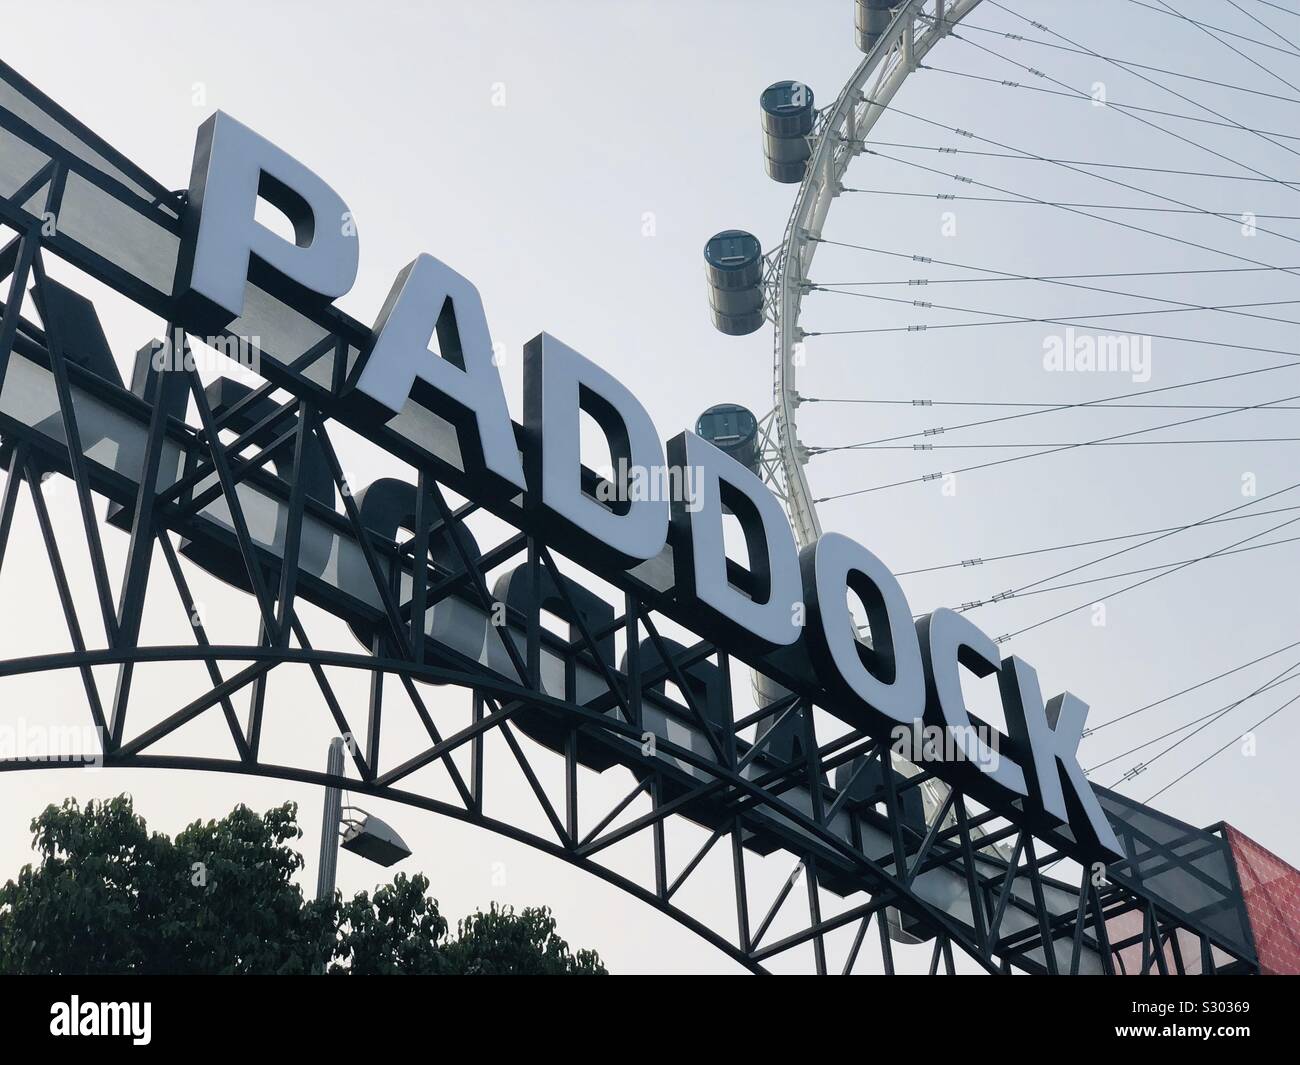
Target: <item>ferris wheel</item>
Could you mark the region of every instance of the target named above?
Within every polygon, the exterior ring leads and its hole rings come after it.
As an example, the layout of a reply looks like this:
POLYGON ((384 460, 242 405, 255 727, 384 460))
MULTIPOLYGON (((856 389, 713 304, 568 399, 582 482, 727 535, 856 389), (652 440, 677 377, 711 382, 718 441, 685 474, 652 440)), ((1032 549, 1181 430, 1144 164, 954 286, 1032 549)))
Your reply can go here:
MULTIPOLYGON (((758 236, 735 228, 716 233, 703 249, 712 322, 721 333, 740 337, 773 326, 772 407, 761 415, 733 403, 712 407, 701 416, 696 431, 758 473, 782 500, 800 547, 816 541, 829 503, 971 473, 1073 463, 1058 479, 1064 494, 1108 496, 1079 473, 1079 456, 1175 455, 1168 477, 1195 482, 1212 469, 1241 479, 1240 495, 1204 504, 1189 490, 1176 521, 1107 525, 1098 535, 1051 535, 1069 522, 1044 520, 1038 543, 1012 542, 995 558, 976 551, 906 573, 984 573, 999 561, 1072 559, 1070 564, 961 600, 962 612, 1050 602, 1053 607, 1008 620, 999 644, 1152 585, 1164 591, 1191 574, 1216 574, 1223 613, 1256 608, 1300 519, 1284 455, 1300 434, 1275 434, 1297 408, 1294 388, 1259 389, 1288 378, 1297 365, 1294 250, 1300 138, 1288 132, 1300 102, 1300 8, 1258 0, 1175 6, 1162 0, 1110 0, 1087 9, 1004 0, 855 0, 854 36, 862 57, 827 104, 802 81, 777 81, 760 93, 764 163, 770 179, 796 187, 781 237, 766 252, 758 236), (815 395, 800 389, 802 376, 833 337, 977 336, 1027 326, 1045 327, 1043 366, 1058 353, 1085 388, 1085 394, 1030 401, 1002 394, 938 399, 881 395, 858 373, 815 395), (939 256, 922 242, 892 246, 842 204, 846 196, 875 203, 878 219, 889 220, 884 204, 937 203, 940 209, 1004 212, 1002 238, 972 256, 939 256), (919 408, 991 408, 968 420, 823 445, 817 406, 846 403, 919 408), (1047 415, 1130 419, 1143 410, 1153 421, 1086 426, 1075 437, 990 442, 984 429, 1059 424, 1047 415), (904 451, 903 461, 955 455, 962 460, 872 480, 841 466, 838 480, 823 480, 821 456, 873 458, 879 468, 904 451), (814 260, 827 247, 864 256, 870 279, 832 284, 812 271, 814 260), (1015 261, 1036 230, 1087 260, 1077 268, 1015 261), (814 295, 858 304, 857 321, 841 314, 830 329, 814 295), (914 103, 926 79, 945 85, 947 110, 914 103), (1150 345, 1155 342, 1177 374, 1150 381, 1150 345), (1012 301, 957 299, 970 291, 1017 294, 1012 301), (1258 465, 1279 471, 1266 488, 1255 488, 1258 465), (1073 122, 1081 132, 1072 139, 1052 135, 1073 122), (1124 377, 1077 374, 1109 367, 1124 377)), ((1155 798, 1226 751, 1237 737, 1294 709, 1300 662, 1254 677, 1298 644, 1290 635, 1265 648, 1245 638, 1241 664, 1206 670, 1191 656, 1186 687, 1134 710, 1107 714, 1095 731, 1124 722, 1121 750, 1089 767, 1113 773, 1106 785, 1126 788, 1156 762, 1182 771, 1143 800, 1155 798), (1209 710, 1145 739, 1129 730, 1190 692, 1207 696, 1226 683, 1241 685, 1209 710), (1248 712, 1286 695, 1262 717, 1248 712)), ((942 787, 924 788, 931 810, 942 806, 942 787)), ((1105 478, 1119 483, 1134 464, 1121 462, 1105 478)))
MULTIPOLYGON (((864 57, 829 107, 817 110, 812 89, 798 81, 780 81, 766 88, 760 96, 766 172, 775 181, 799 186, 778 250, 764 258, 758 238, 739 229, 720 232, 707 242, 704 253, 714 327, 726 335, 745 335, 759 330, 769 319, 774 327, 773 408, 761 421, 739 404, 718 404, 702 414, 695 431, 758 473, 783 502, 799 547, 814 543, 823 532, 805 468, 810 454, 799 441, 797 415, 801 400, 795 380, 803 355, 804 331, 799 324, 804 298, 811 291, 809 272, 833 203, 843 190, 843 177, 855 158, 862 154, 873 126, 920 60, 981 0, 915 0, 895 7, 889 0, 856 0, 855 40, 864 57)), ((948 788, 933 779, 920 787, 927 821, 943 816, 948 788)), ((759 706, 774 704, 785 692, 763 675, 753 675, 754 693, 759 706)), ((917 942, 892 908, 888 913, 890 936, 900 942, 917 942)), ((894 764, 907 776, 918 771, 897 757, 894 764)))

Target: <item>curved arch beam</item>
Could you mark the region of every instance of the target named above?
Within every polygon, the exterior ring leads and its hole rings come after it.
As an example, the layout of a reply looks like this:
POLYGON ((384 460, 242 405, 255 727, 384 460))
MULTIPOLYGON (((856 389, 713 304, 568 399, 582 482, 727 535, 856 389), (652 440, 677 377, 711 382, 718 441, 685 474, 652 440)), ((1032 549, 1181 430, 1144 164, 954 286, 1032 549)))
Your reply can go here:
MULTIPOLYGON (((328 665, 451 683, 567 713, 586 724, 638 742, 641 731, 600 712, 497 679, 403 661, 355 653, 284 648, 181 645, 47 654, 0 662, 0 678, 100 665, 193 661, 294 663, 328 665)), ((899 905, 923 918, 988 971, 996 971, 969 930, 919 895, 905 878, 893 874, 759 782, 662 737, 656 743, 658 752, 709 776, 709 781, 694 780, 702 795, 728 789, 749 800, 749 811, 766 813, 796 829, 810 854, 850 864, 867 894, 888 892, 890 905, 899 905)), ((325 774, 260 762, 142 754, 143 749, 220 700, 211 692, 197 709, 178 721, 175 715, 153 729, 95 762, 109 767, 189 767, 289 777, 311 783, 336 783, 325 774)), ((566 846, 483 817, 467 807, 451 806, 384 783, 382 777, 372 781, 339 777, 339 786, 457 816, 530 843, 536 839, 548 853, 560 855, 584 868, 603 869, 571 846, 566 846)), ((440 757, 493 724, 486 719, 439 744, 440 757)), ((80 766, 86 763, 56 763, 0 759, 0 771, 80 766)), ((675 917, 673 908, 639 885, 633 893, 675 917)), ((758 964, 733 945, 727 952, 752 967, 758 964)), ((646 768, 656 768, 656 759, 646 759, 646 768)))

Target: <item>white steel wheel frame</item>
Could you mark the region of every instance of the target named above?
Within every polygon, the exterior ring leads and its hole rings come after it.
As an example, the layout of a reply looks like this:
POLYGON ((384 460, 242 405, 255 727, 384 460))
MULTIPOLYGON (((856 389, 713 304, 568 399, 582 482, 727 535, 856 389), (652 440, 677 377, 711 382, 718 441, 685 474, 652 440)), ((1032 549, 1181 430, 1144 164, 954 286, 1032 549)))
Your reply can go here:
POLYGON ((842 178, 851 163, 864 149, 867 136, 902 84, 933 46, 981 2, 977 0, 908 0, 898 8, 887 30, 858 66, 830 108, 822 112, 808 165, 769 276, 768 307, 775 326, 773 426, 768 435, 769 461, 763 463, 769 479, 779 470, 779 490, 800 548, 815 542, 821 533, 821 525, 804 470, 807 455, 797 438, 797 414, 800 398, 796 388, 797 359, 804 337, 799 318, 804 295, 810 291, 808 274, 831 204, 842 190, 842 178))
MULTIPOLYGON (((807 454, 798 439, 796 374, 804 335, 799 320, 803 298, 810 290, 809 270, 832 203, 842 190, 842 179, 851 162, 865 150, 866 138, 908 76, 941 38, 978 6, 981 0, 908 0, 898 8, 888 28, 858 66, 830 108, 820 113, 811 155, 780 245, 768 274, 767 304, 775 329, 774 360, 774 411, 765 421, 763 474, 776 490, 784 503, 799 547, 814 543, 823 531, 804 470, 807 454)), ((929 822, 943 809, 949 788, 933 778, 920 786, 929 822)), ((763 706, 785 693, 768 678, 755 673, 753 678, 756 699, 763 706)), ((920 770, 895 755, 894 766, 907 777, 920 770)), ((896 939, 909 941, 891 914, 891 932, 896 939)), ((994 844, 990 849, 1005 858, 1004 848, 994 844)))

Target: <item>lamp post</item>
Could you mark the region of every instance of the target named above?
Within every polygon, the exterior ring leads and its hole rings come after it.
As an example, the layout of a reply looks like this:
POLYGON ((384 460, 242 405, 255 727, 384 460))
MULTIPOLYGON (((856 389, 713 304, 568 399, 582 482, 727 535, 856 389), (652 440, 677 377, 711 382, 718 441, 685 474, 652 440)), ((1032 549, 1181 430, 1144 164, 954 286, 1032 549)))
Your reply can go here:
MULTIPOLYGON (((343 807, 341 788, 330 786, 325 789, 316 896, 317 901, 332 899, 335 889, 339 846, 387 868, 413 853, 394 829, 381 819, 355 806, 343 807)), ((340 778, 343 772, 344 740, 335 737, 329 744, 326 772, 333 778, 340 778)))

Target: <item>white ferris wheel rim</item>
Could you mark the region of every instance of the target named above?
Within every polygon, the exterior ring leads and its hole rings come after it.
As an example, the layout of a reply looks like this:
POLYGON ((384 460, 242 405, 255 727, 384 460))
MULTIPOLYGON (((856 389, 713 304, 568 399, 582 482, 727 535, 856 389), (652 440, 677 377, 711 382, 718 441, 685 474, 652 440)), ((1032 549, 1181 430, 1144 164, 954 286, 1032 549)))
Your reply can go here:
POLYGON ((812 149, 771 273, 768 304, 774 324, 774 392, 775 464, 782 476, 781 495, 799 547, 814 543, 822 532, 814 498, 804 470, 806 455, 797 437, 797 410, 801 400, 796 385, 799 350, 805 335, 799 323, 803 297, 810 291, 808 274, 831 204, 841 190, 842 177, 854 159, 863 152, 869 132, 906 79, 935 44, 980 4, 981 0, 908 0, 898 8, 889 26, 843 86, 834 103, 820 114, 812 149), (869 94, 865 87, 875 77, 875 87, 869 94))

